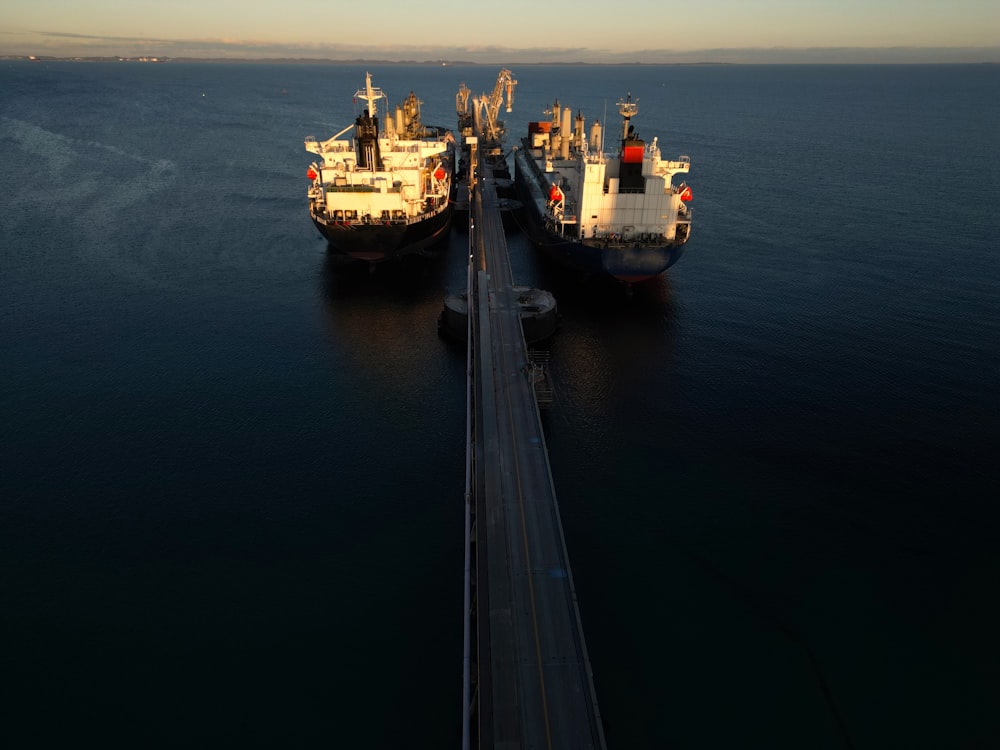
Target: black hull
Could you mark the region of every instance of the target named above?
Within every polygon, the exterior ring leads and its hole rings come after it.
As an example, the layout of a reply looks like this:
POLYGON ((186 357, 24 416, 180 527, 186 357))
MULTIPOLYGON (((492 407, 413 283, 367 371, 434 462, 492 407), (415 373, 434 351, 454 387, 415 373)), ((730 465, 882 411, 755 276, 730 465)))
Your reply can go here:
POLYGON ((356 260, 371 263, 380 263, 407 255, 419 253, 445 238, 451 223, 452 208, 448 208, 426 219, 408 224, 402 223, 376 224, 347 224, 328 222, 313 215, 313 222, 322 236, 327 240, 329 249, 333 252, 356 260))

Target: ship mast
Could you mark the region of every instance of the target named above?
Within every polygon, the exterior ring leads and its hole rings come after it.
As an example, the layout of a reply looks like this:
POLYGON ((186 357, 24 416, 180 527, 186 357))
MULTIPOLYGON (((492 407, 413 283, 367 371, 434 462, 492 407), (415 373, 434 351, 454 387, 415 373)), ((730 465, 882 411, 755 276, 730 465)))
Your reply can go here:
POLYGON ((619 100, 617 104, 619 113, 623 118, 623 140, 629 138, 629 127, 630 119, 637 113, 638 107, 638 98, 633 102, 629 91, 625 101, 619 100))
POLYGON ((381 89, 372 86, 370 73, 366 73, 366 85, 364 90, 360 90, 355 93, 355 98, 361 99, 367 102, 368 115, 373 117, 377 115, 374 102, 387 97, 381 89))
MULTIPOLYGON (((386 97, 382 90, 372 86, 370 73, 366 73, 366 85, 364 90, 360 90, 355 93, 355 99, 359 98, 367 102, 363 115, 357 117, 355 123, 356 132, 355 139, 355 148, 357 159, 357 167, 359 171, 381 171, 383 167, 379 144, 379 122, 375 108, 376 102, 386 97)), ((387 113, 389 136, 392 141, 395 137, 392 122, 387 113)))

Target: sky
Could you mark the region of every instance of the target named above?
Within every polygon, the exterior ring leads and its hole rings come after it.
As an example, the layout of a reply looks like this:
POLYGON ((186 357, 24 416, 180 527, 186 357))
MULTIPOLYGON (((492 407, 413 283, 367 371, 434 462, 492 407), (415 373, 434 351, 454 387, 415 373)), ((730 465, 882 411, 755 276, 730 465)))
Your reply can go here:
POLYGON ((508 0, 489 4, 451 0, 381 0, 378 4, 338 0, 4 0, 0 9, 0 55, 225 57, 230 58, 304 57, 337 59, 446 60, 489 63, 572 62, 881 62, 1000 62, 1000 0, 706 0, 670 3, 648 0, 626 2, 508 0))

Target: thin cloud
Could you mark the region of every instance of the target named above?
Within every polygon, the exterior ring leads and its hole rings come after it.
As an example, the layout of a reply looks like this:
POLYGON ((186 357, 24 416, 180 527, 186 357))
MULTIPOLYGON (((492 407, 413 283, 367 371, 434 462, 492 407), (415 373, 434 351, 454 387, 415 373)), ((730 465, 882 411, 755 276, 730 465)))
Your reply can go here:
POLYGON ((93 35, 65 32, 33 30, 25 33, 35 34, 47 37, 51 37, 81 39, 94 40, 104 42, 128 42, 151 43, 173 43, 177 40, 162 39, 146 37, 124 37, 93 35))
POLYGON ((725 48, 693 50, 647 49, 622 52, 581 47, 552 48, 534 47, 518 48, 495 45, 434 46, 430 45, 388 46, 357 45, 317 42, 287 43, 231 38, 209 39, 172 39, 132 36, 106 36, 59 31, 37 30, 26 33, 2 32, 7 37, 16 37, 0 46, 0 54, 24 55, 41 53, 58 56, 144 56, 239 59, 381 60, 395 62, 443 60, 484 64, 540 63, 659 64, 725 63, 760 64, 855 63, 925 63, 1000 62, 1000 47, 961 48, 953 47, 927 48, 914 47, 770 48, 725 48))

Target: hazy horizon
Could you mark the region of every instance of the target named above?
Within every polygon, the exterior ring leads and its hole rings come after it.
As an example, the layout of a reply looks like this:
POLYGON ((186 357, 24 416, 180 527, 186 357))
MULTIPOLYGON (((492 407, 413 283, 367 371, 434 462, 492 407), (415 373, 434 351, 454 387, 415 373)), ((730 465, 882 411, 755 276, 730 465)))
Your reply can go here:
POLYGON ((243 61, 298 60, 345 62, 365 60, 393 63, 426 63, 433 62, 512 65, 574 63, 597 64, 845 64, 1000 63, 1000 47, 793 47, 668 50, 638 50, 614 53, 609 51, 578 48, 561 49, 437 47, 384 48, 335 45, 318 45, 305 48, 296 45, 178 40, 85 37, 85 43, 79 43, 81 35, 57 35, 72 40, 65 44, 13 45, 0 42, 0 57, 44 57, 75 58, 112 57, 132 58, 145 57, 243 61))
POLYGON ((61 0, 6 0, 0 42, 1 56, 110 57, 180 57, 210 59, 299 59, 409 61, 447 61, 510 65, 534 63, 909 63, 934 62, 969 63, 1000 62, 1000 4, 990 0, 869 0, 862 6, 842 0, 759 0, 753 4, 732 0, 707 0, 695 7, 666 8, 652 0, 634 0, 622 8, 585 5, 573 8, 524 0, 509 0, 490 23, 481 23, 475 9, 453 0, 444 0, 418 10, 402 0, 384 0, 376 11, 361 4, 334 7, 323 0, 291 0, 278 5, 241 0, 149 0, 139 5, 130 0, 87 0, 69 5, 61 0))

